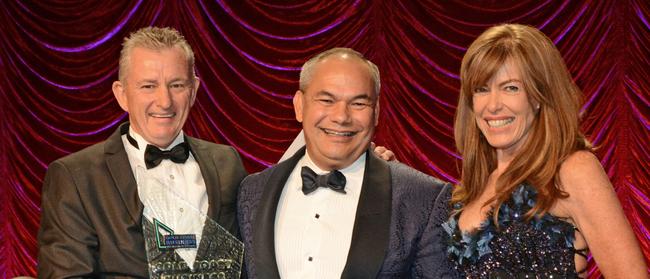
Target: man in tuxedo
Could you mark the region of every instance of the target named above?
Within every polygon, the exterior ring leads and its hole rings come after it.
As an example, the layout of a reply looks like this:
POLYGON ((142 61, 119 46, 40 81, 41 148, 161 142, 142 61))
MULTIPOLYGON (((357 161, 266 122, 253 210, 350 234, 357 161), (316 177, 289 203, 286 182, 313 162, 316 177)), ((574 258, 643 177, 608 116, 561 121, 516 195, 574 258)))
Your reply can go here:
POLYGON ((300 87, 293 100, 297 120, 302 123, 306 145, 293 156, 273 167, 245 178, 240 187, 238 199, 238 219, 245 247, 245 263, 248 276, 252 278, 443 278, 452 276, 452 270, 446 258, 440 223, 447 219, 446 205, 443 201, 450 190, 449 185, 397 162, 387 162, 368 151, 378 122, 380 81, 379 71, 374 64, 352 49, 335 48, 317 55, 305 63, 300 74, 300 87))
POLYGON ((132 33, 124 42, 119 64, 119 81, 115 81, 112 88, 116 99, 123 110, 129 113, 129 122, 123 124, 106 140, 53 162, 48 168, 42 191, 42 216, 39 234, 39 277, 46 278, 83 277, 149 277, 143 232, 143 201, 151 198, 152 193, 140 191, 142 177, 155 178, 174 190, 179 200, 187 202, 163 200, 182 219, 191 221, 190 211, 194 210, 209 217, 233 234, 238 234, 235 210, 235 203, 238 185, 246 173, 238 154, 232 147, 208 142, 184 135, 182 128, 195 99, 199 83, 194 71, 194 55, 191 48, 181 34, 170 28, 147 27, 132 33))

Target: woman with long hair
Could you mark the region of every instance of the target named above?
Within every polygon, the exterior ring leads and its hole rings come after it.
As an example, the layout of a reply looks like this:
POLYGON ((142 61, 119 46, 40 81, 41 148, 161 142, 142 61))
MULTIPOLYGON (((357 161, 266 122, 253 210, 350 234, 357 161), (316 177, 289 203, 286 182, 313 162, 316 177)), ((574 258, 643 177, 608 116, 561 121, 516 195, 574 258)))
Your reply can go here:
POLYGON ((574 83, 559 52, 550 39, 533 27, 515 24, 505 24, 489 28, 473 42, 462 60, 460 97, 455 120, 455 137, 457 147, 463 158, 460 183, 454 190, 451 197, 452 215, 443 227, 449 235, 448 252, 460 272, 468 278, 570 278, 586 276, 587 255, 590 251, 605 277, 647 278, 647 268, 636 238, 624 214, 615 192, 592 148, 579 129, 579 113, 582 93, 574 83))

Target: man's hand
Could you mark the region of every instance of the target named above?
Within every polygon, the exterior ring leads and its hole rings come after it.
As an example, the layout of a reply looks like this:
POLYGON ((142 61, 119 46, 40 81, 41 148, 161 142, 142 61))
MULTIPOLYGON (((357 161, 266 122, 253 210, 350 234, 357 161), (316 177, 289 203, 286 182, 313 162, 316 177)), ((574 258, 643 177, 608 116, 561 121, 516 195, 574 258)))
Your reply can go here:
POLYGON ((382 159, 386 161, 391 161, 395 160, 396 162, 396 157, 394 153, 390 150, 383 146, 378 146, 373 142, 371 142, 371 148, 376 155, 382 159))

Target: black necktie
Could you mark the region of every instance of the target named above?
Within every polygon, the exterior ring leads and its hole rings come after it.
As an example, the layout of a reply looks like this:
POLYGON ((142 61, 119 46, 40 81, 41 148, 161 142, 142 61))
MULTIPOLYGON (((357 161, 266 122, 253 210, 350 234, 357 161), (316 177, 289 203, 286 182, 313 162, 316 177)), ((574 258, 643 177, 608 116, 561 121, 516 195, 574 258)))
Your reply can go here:
POLYGON ((344 189, 345 188, 346 180, 345 176, 340 172, 338 170, 334 170, 327 174, 321 175, 317 175, 313 170, 306 166, 301 168, 301 175, 303 184, 302 189, 303 193, 306 195, 314 191, 319 187, 324 187, 329 188, 337 192, 345 194, 346 193, 344 189))
POLYGON ((184 163, 188 159, 190 150, 189 146, 186 142, 182 142, 175 146, 170 150, 161 150, 155 146, 148 144, 145 150, 144 158, 147 170, 159 165, 163 159, 168 159, 176 163, 184 163))

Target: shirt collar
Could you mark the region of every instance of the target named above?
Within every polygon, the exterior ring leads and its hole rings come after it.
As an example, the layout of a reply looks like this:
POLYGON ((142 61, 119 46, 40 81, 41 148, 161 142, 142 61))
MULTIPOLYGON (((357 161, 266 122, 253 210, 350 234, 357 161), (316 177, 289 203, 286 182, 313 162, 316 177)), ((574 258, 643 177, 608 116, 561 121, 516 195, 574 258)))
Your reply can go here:
MULTIPOLYGON (((131 137, 136 140, 137 143, 139 148, 137 148, 143 152, 147 148, 145 147, 149 144, 154 145, 147 141, 140 135, 131 128, 133 127, 129 127, 129 131, 128 132, 131 137)), ((184 142, 184 134, 182 130, 181 130, 174 140, 167 147, 160 149, 163 150, 169 150, 178 144, 184 142)))
MULTIPOLYGON (((139 164, 144 164, 144 155, 147 144, 151 144, 140 135, 131 128, 133 127, 129 127, 128 134, 137 142, 138 148, 130 144, 127 144, 129 152, 136 154, 135 158, 137 158, 139 164)), ((179 133, 169 146, 161 150, 168 150, 172 148, 178 144, 184 142, 184 134, 182 130, 179 133)))
MULTIPOLYGON (((361 168, 365 168, 366 155, 365 151, 360 157, 347 167, 339 170, 342 174, 348 174, 357 171, 361 168)), ((316 165, 310 157, 308 152, 305 152, 303 159, 302 165, 310 167, 314 172, 320 175, 324 174, 329 172, 323 170, 316 165)))
MULTIPOLYGON (((346 186, 346 191, 350 190, 355 192, 359 192, 360 187, 362 186, 363 176, 365 172, 365 164, 366 160, 367 152, 364 152, 357 160, 347 167, 339 170, 346 178, 347 181, 346 186)), ((302 166, 307 166, 312 169, 315 173, 320 175, 328 173, 328 171, 325 171, 318 167, 309 156, 307 151, 304 156, 298 164, 298 172, 302 166)))

